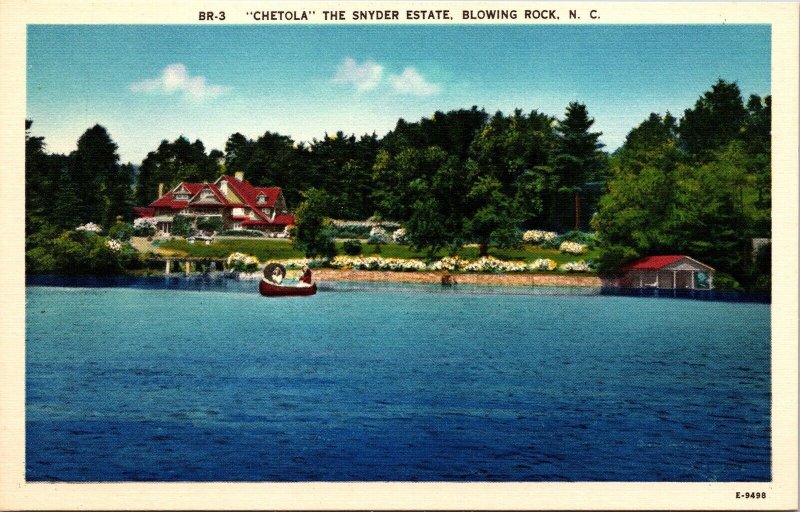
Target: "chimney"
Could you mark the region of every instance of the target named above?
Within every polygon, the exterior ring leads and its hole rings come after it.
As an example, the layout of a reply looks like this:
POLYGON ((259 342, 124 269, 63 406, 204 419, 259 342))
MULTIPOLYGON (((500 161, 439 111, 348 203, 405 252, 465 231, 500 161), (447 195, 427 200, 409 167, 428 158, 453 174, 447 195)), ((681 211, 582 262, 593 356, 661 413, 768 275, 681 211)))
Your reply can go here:
POLYGON ((238 171, 240 172, 235 172, 235 178, 239 181, 244 181, 244 172, 238 171))
POLYGON ((157 198, 159 198, 163 197, 164 193, 164 184, 163 182, 158 184, 158 194, 157 198))

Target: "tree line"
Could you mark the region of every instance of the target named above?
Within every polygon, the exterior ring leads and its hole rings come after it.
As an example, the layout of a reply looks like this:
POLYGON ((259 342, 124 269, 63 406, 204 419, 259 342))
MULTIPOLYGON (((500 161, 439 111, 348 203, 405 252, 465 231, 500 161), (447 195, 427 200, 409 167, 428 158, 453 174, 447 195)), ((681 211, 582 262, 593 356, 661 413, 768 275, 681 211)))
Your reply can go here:
POLYGON ((130 220, 133 205, 145 206, 156 198, 160 182, 168 189, 181 181, 214 181, 220 174, 241 171, 256 186, 281 186, 291 208, 311 213, 317 218, 363 219, 375 216, 400 222, 407 228, 412 246, 430 251, 477 242, 485 253, 489 248, 519 245, 519 229, 596 230, 602 248, 601 271, 612 273, 628 258, 661 252, 684 252, 743 279, 745 266, 753 273, 747 247, 752 237, 770 237, 770 98, 751 96, 745 104, 737 84, 720 80, 679 118, 655 113, 631 130, 622 147, 610 155, 604 150, 586 105, 572 101, 559 118, 536 110, 489 114, 477 107, 443 112, 412 122, 401 119, 385 136, 336 133, 301 144, 287 136, 269 131, 254 139, 237 132, 229 137, 223 150, 207 150, 202 142, 180 138, 162 141, 138 166, 120 163, 117 147, 106 129, 98 125, 86 130, 69 156, 47 153, 44 139, 26 134, 27 235, 49 228, 69 229, 88 220, 109 225, 119 216, 130 220))

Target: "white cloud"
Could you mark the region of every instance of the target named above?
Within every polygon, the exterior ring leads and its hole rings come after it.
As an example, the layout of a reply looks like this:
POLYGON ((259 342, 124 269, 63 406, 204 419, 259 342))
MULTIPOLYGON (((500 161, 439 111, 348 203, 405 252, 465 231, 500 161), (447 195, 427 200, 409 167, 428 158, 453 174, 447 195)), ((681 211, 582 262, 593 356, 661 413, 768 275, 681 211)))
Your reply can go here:
POLYGON ((376 63, 368 60, 359 65, 353 58, 345 58, 337 68, 336 73, 333 79, 334 83, 347 83, 355 85, 358 91, 366 91, 371 90, 378 86, 383 76, 384 67, 376 63))
POLYGON ((394 90, 398 93, 419 96, 429 96, 438 93, 441 89, 440 85, 428 82, 417 70, 412 67, 406 67, 402 73, 398 75, 390 75, 389 80, 394 90))
POLYGON ((229 91, 230 87, 217 85, 210 85, 206 83, 206 78, 202 76, 191 76, 184 64, 177 63, 166 66, 159 77, 130 84, 130 91, 137 92, 171 94, 181 91, 186 99, 199 100, 215 98, 229 91))

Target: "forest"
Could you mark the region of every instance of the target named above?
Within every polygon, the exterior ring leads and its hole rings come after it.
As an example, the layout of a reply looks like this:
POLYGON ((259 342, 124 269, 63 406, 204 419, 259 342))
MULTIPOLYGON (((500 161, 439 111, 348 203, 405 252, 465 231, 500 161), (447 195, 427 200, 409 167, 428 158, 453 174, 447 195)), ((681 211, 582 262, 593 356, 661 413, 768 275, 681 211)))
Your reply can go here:
MULTIPOLYGON (((202 140, 164 140, 139 163, 121 163, 114 140, 104 127, 96 124, 81 135, 73 152, 67 155, 48 152, 45 138, 30 135, 33 120, 26 120, 26 261, 29 272, 65 267, 57 263, 71 252, 88 250, 75 240, 74 227, 91 221, 111 229, 119 217, 130 222, 134 206, 145 206, 156 198, 160 182, 169 188, 182 181, 214 181, 220 174, 241 171, 256 186, 281 186, 290 208, 302 219, 384 219, 399 222, 408 232, 409 244, 420 250, 458 249, 466 244, 478 244, 483 255, 493 248, 519 247, 524 229, 594 232, 600 256, 594 263, 601 275, 614 275, 626 261, 649 254, 687 254, 718 269, 721 286, 757 290, 770 288, 770 248, 753 253, 752 238, 771 238, 771 98, 752 95, 745 101, 737 83, 719 79, 677 118, 668 112, 654 113, 630 130, 622 146, 609 154, 585 103, 571 102, 559 116, 532 110, 490 114, 477 107, 443 112, 415 121, 400 119, 387 135, 365 134, 360 137, 341 131, 304 143, 270 130, 255 139, 234 132, 221 150, 206 148, 202 140)), ((97 271, 123 265, 96 247, 97 271)), ((305 242, 313 253, 317 234, 306 233, 305 242)))

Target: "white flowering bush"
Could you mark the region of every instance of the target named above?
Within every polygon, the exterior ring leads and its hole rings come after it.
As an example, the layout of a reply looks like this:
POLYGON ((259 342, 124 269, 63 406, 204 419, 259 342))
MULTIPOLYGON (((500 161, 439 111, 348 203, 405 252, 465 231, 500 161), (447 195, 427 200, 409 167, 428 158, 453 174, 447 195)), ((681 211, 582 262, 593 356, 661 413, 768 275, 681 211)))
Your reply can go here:
POLYGON ((348 268, 356 270, 378 270, 401 271, 418 271, 427 269, 427 265, 423 261, 414 259, 384 258, 377 256, 371 256, 367 257, 361 256, 336 256, 329 264, 335 268, 348 268))
POLYGON ((529 230, 524 232, 522 238, 524 242, 533 244, 537 244, 545 242, 550 242, 554 241, 558 237, 557 233, 553 232, 538 230, 529 230))
POLYGON ((236 271, 243 272, 241 271, 253 272, 258 268, 259 262, 257 258, 253 256, 243 253, 235 252, 230 254, 226 260, 227 267, 236 271))
POLYGON ((392 233, 392 239, 395 243, 399 244, 403 244, 407 242, 407 230, 403 228, 399 228, 392 233))
POLYGON ((285 266, 288 269, 299 269, 306 265, 307 265, 311 268, 316 268, 324 266, 330 263, 328 259, 290 259, 288 260, 283 260, 278 262, 285 266))
POLYGON ((556 269, 558 265, 554 260, 547 258, 540 258, 533 261, 528 264, 528 269, 534 271, 552 271, 556 269))
POLYGON ((389 239, 389 236, 386 230, 382 227, 378 226, 375 226, 371 228, 369 235, 369 243, 373 244, 378 243, 387 243, 389 239))
POLYGON ((567 272, 590 272, 591 270, 589 264, 582 260, 575 262, 569 262, 561 265, 560 270, 567 272))
POLYGON ((431 270, 442 271, 457 271, 462 269, 468 262, 465 260, 463 260, 457 256, 451 257, 445 257, 438 261, 433 263, 429 266, 431 270))
POLYGON ((137 236, 151 236, 155 234, 157 229, 156 227, 157 223, 156 219, 152 217, 141 217, 143 218, 138 218, 133 221, 133 234, 137 236))
POLYGON ((95 233, 99 233, 103 230, 100 226, 92 222, 90 222, 83 225, 76 227, 74 231, 83 231, 95 233))
POLYGON ((154 217, 141 217, 133 220, 133 224, 134 228, 145 228, 149 226, 155 227, 157 222, 154 217))
POLYGON ((114 239, 110 239, 105 242, 106 246, 110 249, 115 252, 119 252, 122 248, 122 244, 120 240, 114 239))
POLYGON ((478 260, 467 263, 463 268, 465 271, 472 272, 522 272, 527 270, 527 266, 524 262, 512 261, 505 261, 489 256, 487 257, 483 257, 478 260))
POLYGON ((576 242, 565 241, 560 244, 559 249, 560 252, 565 253, 577 255, 584 254, 587 250, 587 246, 576 242))

